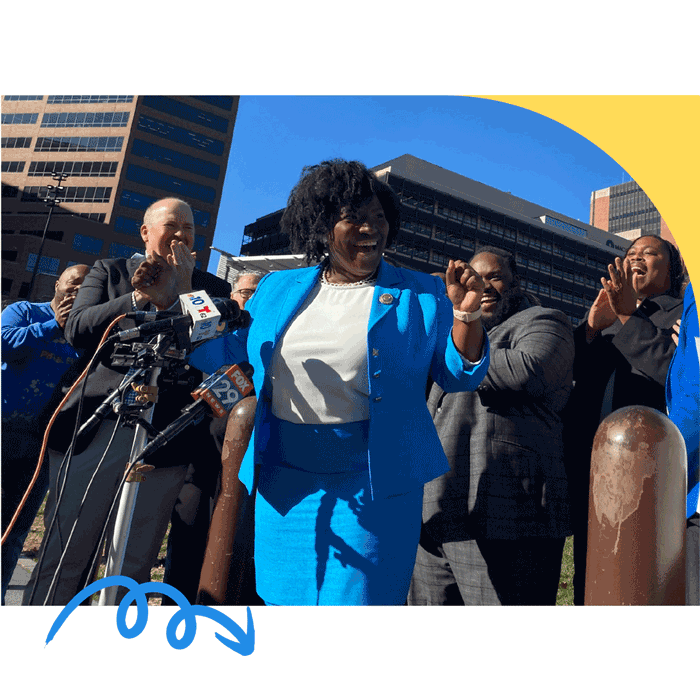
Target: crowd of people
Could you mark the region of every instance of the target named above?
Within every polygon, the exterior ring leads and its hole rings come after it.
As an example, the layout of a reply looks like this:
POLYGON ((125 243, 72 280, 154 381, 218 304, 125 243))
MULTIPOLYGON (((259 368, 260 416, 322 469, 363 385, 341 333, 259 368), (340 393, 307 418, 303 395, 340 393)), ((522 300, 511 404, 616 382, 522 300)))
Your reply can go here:
POLYGON ((698 605, 698 411, 698 310, 677 248, 659 237, 641 236, 609 266, 596 301, 578 326, 525 290, 513 253, 496 248, 480 247, 470 260, 451 260, 443 274, 429 275, 389 265, 382 255, 400 231, 400 202, 393 190, 357 161, 335 160, 304 168, 280 222, 294 252, 305 254, 307 267, 265 274, 243 269, 232 285, 195 267, 193 214, 187 202, 168 197, 147 208, 141 228, 145 254, 69 268, 59 277, 52 302, 11 304, 2 314, 2 602, 30 526, 46 494, 45 532, 23 605, 66 604, 93 579, 133 443, 135 428, 113 412, 76 440, 73 430, 121 387, 128 369, 96 351, 110 326, 134 327, 127 313, 178 309, 180 295, 197 290, 232 299, 250 314, 250 325, 202 344, 178 366, 161 373, 153 411, 153 428, 163 431, 191 401, 194 386, 224 365, 248 362, 253 368, 254 395, 246 425, 239 410, 192 425, 152 454, 137 495, 121 573, 140 583, 148 580, 169 524, 165 579, 194 603, 202 599, 204 562, 221 543, 235 541, 236 580, 227 603, 279 605, 555 605, 566 538, 574 534, 574 602, 583 604, 591 448, 598 423, 618 408, 643 404, 668 414, 684 436, 688 459, 686 603, 698 605), (241 503, 224 534, 220 517, 213 536, 212 514, 231 509, 241 503), (45 451, 41 447, 50 418, 52 422, 45 451))

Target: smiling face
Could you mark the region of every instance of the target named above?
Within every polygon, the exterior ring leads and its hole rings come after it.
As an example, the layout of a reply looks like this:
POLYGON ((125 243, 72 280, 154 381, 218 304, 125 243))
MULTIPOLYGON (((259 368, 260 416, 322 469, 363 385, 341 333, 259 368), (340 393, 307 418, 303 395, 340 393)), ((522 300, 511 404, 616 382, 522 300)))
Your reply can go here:
POLYGON ((147 255, 156 252, 165 259, 171 252, 171 244, 175 241, 182 241, 191 252, 194 244, 194 225, 192 212, 189 206, 182 202, 172 199, 164 199, 157 203, 155 207, 150 211, 147 219, 141 227, 141 235, 145 245, 147 255))
POLYGON ((498 256, 491 253, 482 253, 476 255, 470 263, 472 267, 484 280, 485 287, 481 302, 482 319, 486 326, 491 322, 501 318, 508 292, 514 287, 514 280, 511 271, 506 262, 498 256))
POLYGON ((330 265, 328 273, 328 281, 338 283, 348 283, 358 281, 371 275, 379 266, 389 233, 389 224, 380 203, 376 195, 356 208, 345 206, 341 207, 338 217, 328 238, 330 265))
POLYGON ((671 288, 670 265, 670 259, 666 245, 660 238, 649 236, 641 238, 634 242, 625 255, 625 261, 629 261, 634 289, 640 299, 666 292, 671 288))

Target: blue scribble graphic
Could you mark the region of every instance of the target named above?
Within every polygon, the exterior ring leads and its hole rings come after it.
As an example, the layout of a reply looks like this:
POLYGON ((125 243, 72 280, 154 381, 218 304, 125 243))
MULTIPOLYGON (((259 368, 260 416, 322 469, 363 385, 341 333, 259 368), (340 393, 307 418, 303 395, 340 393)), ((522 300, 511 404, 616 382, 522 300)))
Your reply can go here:
POLYGON ((201 605, 191 605, 180 591, 168 584, 155 581, 138 584, 131 578, 119 575, 109 577, 96 581, 78 593, 61 611, 52 625, 46 640, 46 645, 51 641, 69 616, 85 599, 104 588, 119 585, 129 589, 117 608, 117 628, 122 637, 129 639, 135 638, 145 629, 148 619, 148 606, 146 592, 159 592, 172 598, 181 607, 170 620, 166 629, 166 639, 173 649, 185 649, 193 642, 196 632, 196 616, 205 617, 217 622, 229 632, 237 641, 225 637, 215 632, 215 637, 224 645, 243 656, 253 654, 255 643, 255 634, 251 610, 247 607, 247 632, 226 615, 216 609, 201 605), (130 606, 135 600, 137 615, 132 628, 126 625, 126 616, 130 606), (185 626, 184 633, 179 640, 176 634, 177 628, 184 620, 185 626))

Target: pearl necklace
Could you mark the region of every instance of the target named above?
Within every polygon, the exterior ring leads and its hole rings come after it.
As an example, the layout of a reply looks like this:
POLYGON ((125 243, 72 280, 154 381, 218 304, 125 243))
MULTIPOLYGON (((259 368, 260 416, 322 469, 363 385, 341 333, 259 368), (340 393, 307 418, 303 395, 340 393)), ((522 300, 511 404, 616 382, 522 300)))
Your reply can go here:
POLYGON ((378 273, 378 269, 369 274, 368 276, 356 282, 352 282, 344 283, 340 282, 334 283, 328 280, 329 267, 326 267, 321 277, 321 283, 333 287, 343 287, 343 288, 364 286, 374 281, 374 279, 378 273))

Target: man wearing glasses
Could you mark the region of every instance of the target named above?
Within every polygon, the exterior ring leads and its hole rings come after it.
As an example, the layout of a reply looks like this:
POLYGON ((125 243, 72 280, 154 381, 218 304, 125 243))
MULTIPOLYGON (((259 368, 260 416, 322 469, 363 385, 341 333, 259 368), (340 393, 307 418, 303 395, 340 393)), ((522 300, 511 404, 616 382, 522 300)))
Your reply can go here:
POLYGON ((233 290, 231 294, 231 299, 237 302, 241 309, 244 309, 246 303, 254 293, 260 281, 265 273, 255 271, 241 270, 233 280, 233 290))

